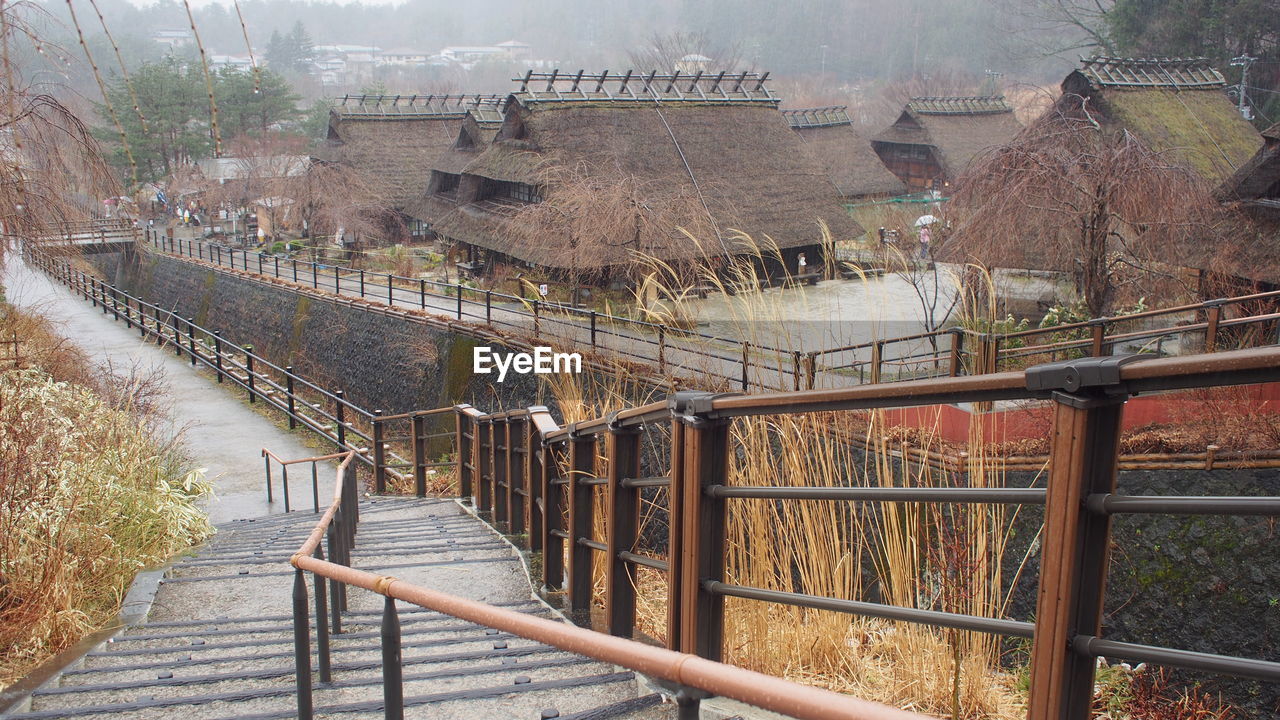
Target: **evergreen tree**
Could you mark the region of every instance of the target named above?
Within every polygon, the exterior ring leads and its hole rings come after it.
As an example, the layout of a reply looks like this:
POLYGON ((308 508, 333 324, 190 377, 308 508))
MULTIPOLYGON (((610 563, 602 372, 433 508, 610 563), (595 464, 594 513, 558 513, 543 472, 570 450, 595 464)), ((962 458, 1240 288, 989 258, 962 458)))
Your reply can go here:
POLYGON ((300 20, 295 23, 286 41, 292 56, 290 70, 299 73, 306 73, 314 59, 314 43, 300 20))

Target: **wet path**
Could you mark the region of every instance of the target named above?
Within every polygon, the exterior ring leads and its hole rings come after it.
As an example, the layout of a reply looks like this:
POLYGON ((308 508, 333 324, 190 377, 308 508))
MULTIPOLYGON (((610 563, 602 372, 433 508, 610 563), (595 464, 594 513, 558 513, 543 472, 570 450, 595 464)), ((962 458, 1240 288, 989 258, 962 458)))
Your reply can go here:
POLYGON ((236 519, 257 517, 284 510, 280 502, 267 505, 261 448, 267 447, 282 458, 303 458, 323 453, 302 443, 299 436, 276 426, 271 420, 248 409, 242 400, 170 352, 142 339, 133 331, 114 321, 58 283, 24 264, 16 251, 7 255, 3 279, 7 301, 19 307, 36 311, 53 321, 59 332, 101 364, 109 363, 117 372, 135 368, 143 375, 159 369, 167 383, 171 423, 183 430, 186 443, 199 467, 205 467, 217 495, 205 505, 214 524, 236 519))

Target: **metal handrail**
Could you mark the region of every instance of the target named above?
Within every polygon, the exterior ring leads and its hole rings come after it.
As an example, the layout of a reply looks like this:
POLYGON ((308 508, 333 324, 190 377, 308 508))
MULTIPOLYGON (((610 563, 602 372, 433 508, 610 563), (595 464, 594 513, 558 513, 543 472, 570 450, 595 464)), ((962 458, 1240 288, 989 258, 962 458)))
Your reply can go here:
MULTIPOLYGON (((309 613, 302 572, 312 572, 317 587, 322 587, 321 578, 371 591, 385 597, 383 625, 384 663, 387 658, 388 628, 395 628, 395 662, 399 660, 398 622, 394 599, 573 653, 656 677, 681 688, 689 688, 734 699, 803 720, 830 720, 837 717, 853 720, 928 720, 926 716, 741 668, 548 619, 521 613, 419 586, 390 576, 378 575, 318 557, 321 544, 342 508, 345 487, 344 474, 355 453, 349 451, 337 470, 332 501, 289 562, 297 571, 295 582, 295 640, 309 636, 309 620, 298 615, 309 613)), ((303 682, 310 683, 310 653, 308 639, 304 647, 295 647, 300 689, 303 682)), ((311 718, 310 687, 299 695, 299 718, 311 718)), ((384 682, 400 682, 400 674, 384 666, 384 682)), ((403 708, 386 707, 388 717, 402 717, 403 708)), ((681 703, 697 705, 698 696, 686 694, 681 703)), ((389 698, 402 698, 400 688, 389 688, 389 698)), ((317 616, 317 628, 327 622, 323 616, 317 616)), ((320 666, 328 669, 328 657, 323 657, 320 666)))

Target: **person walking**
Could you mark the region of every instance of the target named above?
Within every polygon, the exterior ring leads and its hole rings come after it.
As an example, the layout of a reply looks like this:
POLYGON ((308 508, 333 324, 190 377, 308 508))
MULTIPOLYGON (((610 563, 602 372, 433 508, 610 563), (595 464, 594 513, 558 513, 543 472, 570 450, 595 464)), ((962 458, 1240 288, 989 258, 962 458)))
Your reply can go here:
POLYGON ((921 229, 919 234, 920 248, 920 257, 923 259, 928 259, 929 255, 931 236, 930 225, 924 225, 921 229))

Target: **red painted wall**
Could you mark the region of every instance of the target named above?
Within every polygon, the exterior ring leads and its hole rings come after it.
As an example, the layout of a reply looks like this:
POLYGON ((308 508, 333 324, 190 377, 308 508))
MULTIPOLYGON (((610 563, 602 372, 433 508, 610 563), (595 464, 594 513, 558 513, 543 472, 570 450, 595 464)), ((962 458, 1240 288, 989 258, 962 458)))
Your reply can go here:
MULTIPOLYGON (((1156 424, 1175 424, 1185 419, 1205 418, 1207 409, 1220 413, 1280 413, 1280 383, 1265 384, 1183 391, 1138 396, 1130 399, 1125 406, 1123 424, 1125 431, 1156 424)), ((1051 404, 1043 401, 1019 401, 1011 403, 1003 403, 985 417, 988 421, 981 426, 985 441, 995 442, 1047 437, 1051 426, 1051 404)), ((887 409, 884 418, 890 426, 910 427, 932 430, 941 440, 958 443, 968 443, 971 420, 974 414, 970 409, 951 405, 887 409)))

